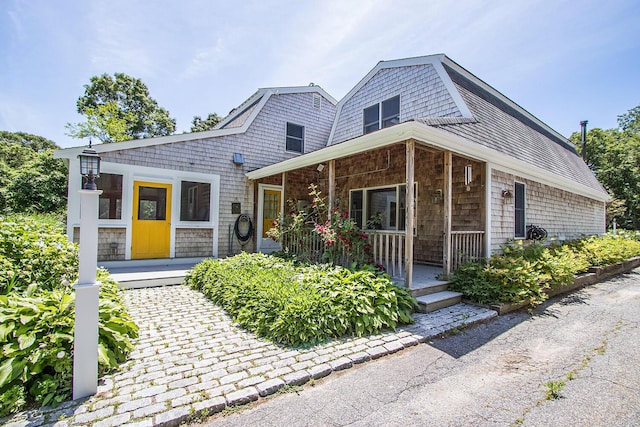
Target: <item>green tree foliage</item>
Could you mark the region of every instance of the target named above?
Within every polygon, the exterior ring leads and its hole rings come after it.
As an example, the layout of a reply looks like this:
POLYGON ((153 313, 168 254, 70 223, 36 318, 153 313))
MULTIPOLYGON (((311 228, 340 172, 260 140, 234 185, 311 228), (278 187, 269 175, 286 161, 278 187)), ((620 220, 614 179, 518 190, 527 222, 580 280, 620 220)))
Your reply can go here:
POLYGON ((116 142, 125 141, 131 139, 128 133, 128 129, 135 123, 135 116, 131 112, 124 114, 120 111, 117 102, 110 101, 105 104, 86 108, 84 113, 88 121, 75 124, 68 123, 66 126, 69 135, 75 138, 85 138, 96 137, 104 142, 116 142))
POLYGON ((62 160, 54 159, 52 155, 54 148, 58 148, 54 142, 40 136, 19 132, 13 133, 0 130, 0 212, 36 212, 41 213, 58 211, 64 209, 66 205, 67 189, 67 168, 62 160))
POLYGON ((207 118, 203 120, 200 116, 194 116, 192 121, 191 132, 199 132, 211 130, 221 121, 221 117, 219 117, 216 113, 212 113, 207 116, 207 118))
MULTIPOLYGON (((585 157, 588 165, 594 172, 596 176, 614 199, 607 206, 607 221, 611 222, 615 218, 619 225, 631 229, 640 229, 640 105, 626 113, 618 117, 620 128, 606 130, 595 128, 588 131, 585 157)), ((579 133, 573 133, 570 138, 577 146, 581 153, 580 138, 579 133)))
POLYGON ((77 111, 87 117, 87 123, 67 124, 71 137, 85 138, 88 132, 94 132, 98 129, 95 136, 100 138, 103 142, 113 142, 128 139, 133 139, 169 135, 175 131, 175 119, 171 118, 168 111, 157 104, 156 100, 150 97, 147 86, 139 79, 127 75, 123 73, 117 73, 113 76, 106 74, 91 77, 90 84, 84 86, 86 92, 77 100, 77 111))

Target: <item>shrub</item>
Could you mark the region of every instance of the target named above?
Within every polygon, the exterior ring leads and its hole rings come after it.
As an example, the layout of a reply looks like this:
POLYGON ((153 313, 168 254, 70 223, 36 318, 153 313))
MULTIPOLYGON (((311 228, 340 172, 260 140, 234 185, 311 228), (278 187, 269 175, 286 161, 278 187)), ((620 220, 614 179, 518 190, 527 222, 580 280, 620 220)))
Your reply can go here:
MULTIPOLYGON (((0 296, 0 345, 3 349, 3 359, 0 365, 0 395, 14 396, 15 399, 1 400, 0 413, 13 412, 24 404, 24 396, 28 393, 40 405, 56 404, 68 398, 71 392, 73 333, 74 321, 74 292, 72 287, 67 287, 41 291, 33 295, 10 294, 0 296)), ((137 337, 137 327, 123 308, 120 292, 115 282, 107 278, 107 272, 102 270, 99 275, 102 282, 99 304, 99 368, 102 373, 117 367, 133 348, 131 339, 137 337)))
MULTIPOLYGON (((28 398, 42 405, 54 405, 68 398, 71 392, 74 310, 74 291, 70 283, 77 278, 77 246, 66 241, 59 222, 51 217, 14 216, 8 219, 0 219, 0 346, 3 352, 0 361, 0 416, 20 410, 28 398)), ((137 336, 137 328, 124 308, 116 282, 108 278, 108 272, 100 270, 97 277, 102 283, 99 302, 99 368, 101 373, 117 367, 133 348, 131 339, 137 336)))
POLYGON ((487 261, 463 264, 453 273, 451 288, 464 293, 466 297, 483 304, 492 303, 515 303, 530 301, 533 306, 546 300, 545 290, 573 283, 575 275, 587 271, 589 266, 607 265, 619 262, 632 257, 640 255, 640 241, 637 233, 621 231, 616 235, 595 236, 561 246, 546 247, 536 242, 526 245, 519 242, 503 246, 503 255, 495 255, 487 261))
POLYGON ((599 237, 593 236, 582 240, 573 244, 576 249, 585 254, 590 265, 595 266, 600 266, 614 264, 636 256, 640 256, 640 241, 637 240, 637 234, 629 232, 620 232, 616 235, 609 233, 599 237))
POLYGON ((194 267, 186 279, 187 284, 200 290, 213 301, 223 307, 239 325, 276 342, 293 346, 306 345, 347 334, 362 335, 377 332, 386 327, 394 328, 399 324, 412 322, 411 314, 416 303, 407 291, 394 285, 388 276, 369 271, 351 271, 345 268, 326 265, 297 267, 292 262, 261 254, 242 254, 222 260, 207 260, 194 267))
POLYGON ((70 282, 74 281, 77 275, 78 262, 76 245, 68 241, 59 224, 49 219, 37 218, 22 215, 5 218, 0 217, 0 294, 6 294, 11 291, 16 292, 24 292, 31 284, 37 284, 39 289, 53 289, 60 286, 65 280, 70 282))

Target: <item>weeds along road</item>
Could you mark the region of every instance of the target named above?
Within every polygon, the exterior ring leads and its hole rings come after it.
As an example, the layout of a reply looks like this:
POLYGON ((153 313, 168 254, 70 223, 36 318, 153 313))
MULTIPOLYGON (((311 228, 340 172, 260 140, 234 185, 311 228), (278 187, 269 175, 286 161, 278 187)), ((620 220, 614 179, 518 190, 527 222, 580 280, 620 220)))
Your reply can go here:
POLYGON ((565 296, 556 297, 539 307, 531 314, 524 312, 512 313, 454 335, 435 340, 337 374, 241 408, 226 411, 206 421, 207 426, 369 426, 373 425, 494 426, 640 426, 640 268, 630 273, 565 296))

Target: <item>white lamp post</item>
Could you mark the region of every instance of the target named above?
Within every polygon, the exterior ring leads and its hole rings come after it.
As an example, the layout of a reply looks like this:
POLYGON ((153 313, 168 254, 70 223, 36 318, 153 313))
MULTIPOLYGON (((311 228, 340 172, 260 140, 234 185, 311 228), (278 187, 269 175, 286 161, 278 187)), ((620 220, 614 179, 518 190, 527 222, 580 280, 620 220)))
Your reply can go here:
POLYGON ((94 179, 99 176, 100 168, 100 158, 96 151, 92 149, 90 140, 89 148, 84 150, 79 156, 81 174, 86 181, 80 191, 81 203, 80 226, 79 269, 78 281, 74 288, 76 292, 75 303, 74 348, 73 367, 73 400, 95 394, 97 390, 98 368, 98 316, 100 283, 96 281, 97 261, 98 225, 97 226, 99 195, 103 192, 98 190, 94 179))

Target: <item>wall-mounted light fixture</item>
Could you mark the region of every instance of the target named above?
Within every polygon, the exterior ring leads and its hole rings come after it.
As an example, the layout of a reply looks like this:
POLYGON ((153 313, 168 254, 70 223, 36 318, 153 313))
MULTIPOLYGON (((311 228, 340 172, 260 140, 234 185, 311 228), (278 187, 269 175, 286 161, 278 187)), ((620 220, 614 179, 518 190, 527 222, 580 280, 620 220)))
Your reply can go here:
POLYGON ((509 189, 505 189, 504 191, 503 189, 501 194, 503 198, 508 199, 512 198, 513 197, 512 193, 509 189))
POLYGON ((473 178, 472 170, 472 166, 471 164, 467 164, 464 169, 466 191, 470 191, 470 183, 472 182, 473 178))
POLYGON ((323 164, 319 164, 317 167, 317 171, 320 172, 322 172, 325 167, 325 165, 323 164))
POLYGON ((233 153, 233 163, 236 165, 243 165, 244 163, 244 158, 242 153, 233 153))

